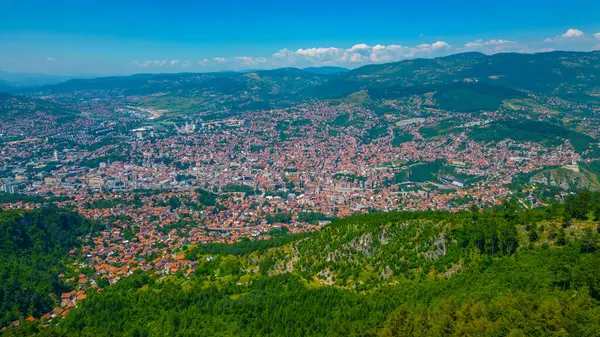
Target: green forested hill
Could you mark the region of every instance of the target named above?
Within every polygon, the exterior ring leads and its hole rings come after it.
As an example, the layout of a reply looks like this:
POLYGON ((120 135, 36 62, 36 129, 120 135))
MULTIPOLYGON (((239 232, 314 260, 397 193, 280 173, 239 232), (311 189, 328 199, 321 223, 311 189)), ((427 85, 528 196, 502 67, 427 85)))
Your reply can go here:
POLYGON ((10 118, 23 118, 41 111, 61 118, 60 121, 65 121, 69 118, 73 118, 76 114, 75 112, 49 101, 13 95, 8 93, 0 92, 0 116, 6 120, 10 118))
POLYGON ((173 111, 179 111, 186 105, 186 113, 220 110, 230 110, 235 111, 272 108, 300 102, 304 97, 299 94, 301 90, 322 83, 336 73, 306 71, 295 68, 270 69, 251 72, 187 73, 173 74, 138 74, 130 76, 116 76, 91 79, 74 79, 59 84, 23 89, 20 93, 31 94, 59 94, 70 93, 88 96, 131 97, 146 98, 148 104, 173 111), (180 106, 171 102, 172 97, 180 106))
POLYGON ((600 219, 600 194, 584 193, 544 209, 518 211, 516 203, 509 203, 492 211, 453 213, 438 212, 386 213, 353 216, 335 222, 321 231, 295 240, 280 240, 281 246, 268 249, 216 249, 192 248, 186 256, 199 262, 194 276, 186 278, 173 276, 161 279, 144 274, 137 274, 110 287, 100 294, 93 294, 57 326, 40 330, 33 324, 4 332, 8 336, 38 334, 46 336, 449 336, 454 335, 487 336, 596 336, 600 328, 600 252, 598 226, 600 219))
POLYGON ((528 54, 506 53, 487 55, 476 53, 466 53, 431 59, 415 59, 392 63, 367 65, 350 71, 334 68, 308 68, 304 70, 291 68, 245 72, 158 74, 142 74, 91 79, 71 80, 59 84, 23 89, 21 93, 39 95, 70 93, 87 97, 136 97, 135 102, 175 111, 183 109, 188 113, 221 110, 241 111, 282 107, 317 99, 339 99, 360 91, 367 92, 375 105, 381 101, 401 99, 409 95, 431 94, 433 106, 444 110, 465 112, 499 109, 503 100, 521 97, 527 93, 568 97, 577 97, 577 102, 596 101, 600 86, 600 52, 559 52, 528 54))
POLYGON ((468 134, 473 140, 486 142, 493 141, 497 142, 509 139, 519 141, 534 142, 549 146, 557 145, 568 140, 572 145, 575 150, 581 153, 588 149, 596 140, 589 136, 546 121, 539 121, 523 119, 506 119, 493 122, 473 128, 468 134))
POLYGON ((494 110, 499 108, 504 100, 514 98, 522 98, 527 95, 517 90, 511 88, 483 82, 456 82, 458 83, 424 85, 405 87, 388 87, 368 89, 369 97, 375 100, 404 98, 414 95, 423 95, 432 93, 438 107, 445 110, 450 111, 471 112, 485 110, 494 110))
POLYGON ((31 315, 38 317, 50 311, 56 304, 57 298, 63 290, 68 289, 58 278, 59 274, 67 272, 64 263, 68 257, 69 250, 79 246, 81 236, 92 233, 98 226, 72 213, 52 207, 29 211, 8 211, 0 212, 0 326, 5 326, 18 319, 31 315))
POLYGON ((577 102, 585 102, 596 99, 593 95, 600 91, 600 53, 596 52, 585 53, 575 52, 554 52, 531 54, 505 53, 491 55, 477 53, 467 53, 432 59, 418 59, 378 65, 370 65, 355 69, 329 80, 318 86, 306 89, 310 94, 320 98, 340 98, 362 90, 367 91, 370 98, 377 101, 401 99, 411 95, 431 95, 435 107, 445 110, 467 112, 485 110, 496 110, 502 106, 502 101, 523 96, 526 92, 538 94, 549 94, 565 97, 577 95, 577 102))
POLYGON ((551 93, 575 91, 581 92, 597 88, 600 83, 598 79, 600 56, 600 52, 556 52, 531 54, 505 53, 490 55, 475 53, 459 54, 432 59, 418 59, 378 65, 370 65, 349 71, 340 78, 349 83, 358 83, 364 88, 375 88, 379 87, 428 85, 448 83, 465 79, 475 79, 489 83, 517 89, 545 93, 551 93))

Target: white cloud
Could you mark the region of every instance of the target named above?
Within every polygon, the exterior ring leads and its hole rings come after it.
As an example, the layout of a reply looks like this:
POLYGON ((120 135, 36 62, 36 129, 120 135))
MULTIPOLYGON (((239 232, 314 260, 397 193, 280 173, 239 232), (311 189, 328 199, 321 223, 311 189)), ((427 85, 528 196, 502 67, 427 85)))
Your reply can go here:
POLYGON ((350 47, 349 52, 354 53, 368 53, 372 48, 372 47, 366 44, 355 44, 351 49, 350 47))
MULTIPOLYGON (((228 63, 230 60, 226 58, 222 57, 216 57, 212 58, 205 58, 197 62, 199 65, 203 66, 216 65, 228 63)), ((185 62, 183 66, 184 66, 188 65, 185 62)), ((185 61, 188 62, 190 61, 185 61)), ((191 61, 190 64, 191 66, 191 61)))
POLYGON ((581 31, 576 29, 570 28, 572 29, 568 29, 562 36, 561 34, 561 38, 566 39, 575 38, 579 38, 584 36, 584 33, 581 31))
POLYGON ((468 48, 471 48, 485 46, 500 46, 510 44, 514 44, 515 42, 514 41, 499 39, 497 40, 493 39, 486 41, 481 40, 483 39, 478 39, 478 40, 466 43, 464 46, 468 48))
POLYGON ((154 67, 161 67, 167 65, 169 62, 166 60, 148 60, 144 61, 134 61, 130 63, 139 67, 143 68, 154 67))
POLYGON ((501 40, 494 40, 484 41, 480 39, 475 41, 465 43, 465 47, 470 48, 472 48, 484 46, 501 46, 515 43, 514 41, 499 39, 501 40))
POLYGON ((447 43, 443 41, 438 41, 432 44, 421 44, 416 46, 416 50, 424 51, 428 52, 438 50, 449 49, 451 46, 447 43))
POLYGON ((373 48, 372 46, 365 44, 357 44, 352 47, 344 52, 344 54, 340 60, 343 62, 356 63, 363 63, 369 61, 373 48))
POLYGON ((52 57, 48 57, 47 59, 46 57, 46 61, 56 61, 56 59, 52 57))
POLYGON ((234 57, 234 61, 235 60, 245 65, 255 65, 267 62, 267 59, 263 57, 254 57, 243 56, 239 57, 234 57))
MULTIPOLYGON (((600 46, 595 46, 600 38, 600 32, 586 36, 582 31, 571 28, 563 34, 543 40, 539 38, 527 41, 514 41, 506 39, 479 39, 464 43, 459 47, 455 48, 445 41, 439 41, 409 46, 396 44, 384 45, 380 44, 374 45, 359 43, 347 48, 333 47, 316 47, 293 49, 284 48, 267 57, 253 56, 220 57, 204 58, 197 61, 177 60, 160 60, 132 61, 131 65, 142 68, 166 68, 159 71, 177 71, 177 69, 190 68, 204 71, 213 70, 259 69, 265 68, 321 66, 332 65, 336 66, 357 67, 371 63, 380 63, 395 62, 412 58, 430 58, 447 55, 451 53, 466 51, 477 51, 489 54, 501 52, 519 52, 528 53, 552 51, 556 49, 565 50, 586 50, 599 49, 600 46)), ((55 59, 47 57, 49 61, 55 59)))
POLYGON ((286 49, 281 50, 273 55, 277 60, 290 64, 295 64, 298 62, 303 63, 307 63, 311 65, 326 65, 334 64, 340 60, 350 58, 343 56, 347 53, 343 48, 327 47, 320 47, 318 48, 299 49, 294 52, 286 49))
POLYGON ((487 45, 501 45, 512 44, 516 42, 509 40, 502 40, 504 39, 495 40, 493 39, 486 42, 484 43, 487 45))
POLYGON ((273 59, 279 64, 306 65, 342 65, 355 66, 370 63, 380 63, 397 61, 412 57, 429 57, 436 53, 443 53, 443 51, 452 48, 449 44, 443 41, 438 41, 431 44, 423 44, 413 47, 398 45, 378 45, 372 46, 364 43, 358 44, 346 49, 334 47, 320 47, 301 49, 294 51, 287 49, 282 49, 272 55, 273 59))
POLYGON ((399 45, 387 45, 389 46, 378 45, 374 46, 370 55, 370 62, 377 63, 390 62, 398 59, 411 53, 411 48, 399 45))
POLYGON ((447 43, 443 41, 438 41, 432 44, 432 48, 433 50, 444 49, 448 49, 452 47, 447 43))
POLYGON ((299 49, 294 53, 300 56, 312 58, 325 59, 337 56, 338 55, 343 52, 343 49, 331 47, 327 48, 315 48, 303 49, 299 49))
POLYGON ((466 43, 464 46, 468 48, 478 47, 483 45, 483 40, 480 39, 478 40, 466 43))

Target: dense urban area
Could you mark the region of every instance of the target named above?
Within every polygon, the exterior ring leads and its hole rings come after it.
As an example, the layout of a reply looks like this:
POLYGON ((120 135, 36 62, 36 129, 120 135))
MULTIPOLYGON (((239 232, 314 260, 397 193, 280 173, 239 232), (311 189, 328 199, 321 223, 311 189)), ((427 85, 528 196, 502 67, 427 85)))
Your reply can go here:
MULTIPOLYGON (((486 257, 474 257, 470 243, 482 250, 476 254, 510 256, 531 240, 528 254, 545 245, 562 246, 588 232, 599 215, 597 194, 584 194, 581 213, 564 205, 584 191, 600 192, 600 86, 591 72, 598 73, 599 52, 522 55, 524 63, 538 62, 547 68, 548 88, 520 82, 502 56, 458 55, 422 63, 406 61, 366 75, 360 69, 327 75, 292 69, 234 74, 225 88, 194 74, 149 76, 141 87, 127 76, 121 83, 67 83, 16 90, 0 96, 0 173, 2 222, 21 216, 34 224, 45 218, 78 228, 66 253, 67 269, 53 268, 58 278, 52 289, 56 298, 42 294, 27 308, 3 304, 0 326, 17 327, 29 320, 47 327, 58 322, 92 294, 98 307, 102 292, 132 280, 147 289, 154 279, 183 278, 201 275, 227 281, 230 287, 250 284, 255 275, 297 274, 306 282, 364 291, 377 280, 388 285, 418 280, 450 278, 486 257), (456 231, 448 224, 474 221, 478 214, 508 225, 503 243, 481 246, 458 236, 474 230, 470 226, 456 231), (369 244, 383 245, 404 235, 400 228, 417 235, 414 257, 391 255, 407 263, 404 268, 388 261, 364 262, 378 257, 369 244), (384 224, 383 232, 369 231, 345 237, 346 244, 330 233, 355 223, 348 219, 364 219, 364 224, 384 224), (264 256, 249 255, 224 261, 219 254, 241 255, 269 251, 276 257, 263 265, 264 256), (500 65, 474 75, 480 57, 500 65), (348 90, 323 96, 331 81, 348 90), (350 252, 364 255, 366 260, 344 262, 350 252), (177 85, 196 81, 203 87, 195 91, 177 85), (379 222, 380 212, 391 212, 390 219, 379 222), (315 249, 316 242, 328 247, 324 253, 315 249), (211 271, 211 263, 220 263, 220 272, 211 271), (389 81, 392 66, 400 74, 389 81), (563 71, 558 79, 553 77, 557 66, 563 71), (591 70, 582 74, 572 72, 582 67, 591 70), (575 94, 575 90, 585 90, 585 99, 575 94), (357 264, 369 265, 359 271, 357 264)), ((392 327, 404 314, 395 310, 386 323, 386 335, 403 335, 392 327)), ((276 329, 260 333, 266 335, 290 332, 276 329)), ((321 335, 317 326, 305 333, 321 335)), ((351 331, 363 331, 365 326, 350 326, 351 331)), ((221 296, 235 296, 223 288, 221 296)), ((489 227, 493 221, 476 219, 489 227)), ((125 333, 117 328, 106 333, 125 333)), ((341 327, 333 334, 344 335, 341 327)), ((202 282, 189 287, 203 288, 202 282)), ((245 330, 236 334, 253 335, 245 330)))

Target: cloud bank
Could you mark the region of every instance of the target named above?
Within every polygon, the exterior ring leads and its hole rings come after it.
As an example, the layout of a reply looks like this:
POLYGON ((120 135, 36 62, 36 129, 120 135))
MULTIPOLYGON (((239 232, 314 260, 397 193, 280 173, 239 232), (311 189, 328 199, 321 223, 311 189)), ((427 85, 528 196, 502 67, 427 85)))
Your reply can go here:
POLYGON ((489 54, 501 52, 515 52, 528 53, 558 50, 597 50, 600 32, 587 34, 577 28, 571 28, 562 34, 543 40, 529 41, 525 42, 499 38, 495 39, 477 39, 467 42, 451 44, 443 40, 409 46, 410 45, 391 44, 387 45, 379 44, 373 45, 362 43, 356 44, 348 48, 334 47, 314 47, 293 49, 283 48, 268 56, 243 56, 202 58, 198 60, 188 60, 172 59, 134 61, 129 64, 146 71, 161 71, 168 72, 183 68, 192 68, 199 71, 228 70, 262 69, 284 67, 339 66, 354 68, 367 64, 392 62, 415 58, 430 58, 463 52, 471 52, 476 51, 489 54))

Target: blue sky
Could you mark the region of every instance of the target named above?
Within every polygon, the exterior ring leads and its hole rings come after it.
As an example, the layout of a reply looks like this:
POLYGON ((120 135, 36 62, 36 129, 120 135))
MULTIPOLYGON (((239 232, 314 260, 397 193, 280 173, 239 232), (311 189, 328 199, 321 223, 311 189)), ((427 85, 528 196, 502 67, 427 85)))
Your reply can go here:
POLYGON ((600 47, 600 0, 575 0, 568 2, 534 0, 476 1, 445 0, 419 1, 328 1, 324 0, 282 1, 200 1, 28 0, 0 0, 0 70, 16 72, 38 72, 54 74, 127 74, 143 72, 215 71, 293 66, 334 65, 356 67, 369 63, 387 62, 416 57, 432 57, 466 51, 499 52, 536 52, 550 50, 592 50, 600 47))

